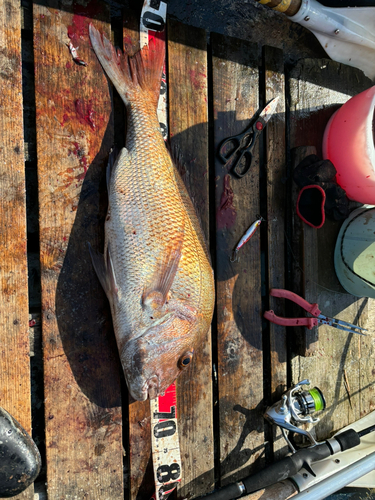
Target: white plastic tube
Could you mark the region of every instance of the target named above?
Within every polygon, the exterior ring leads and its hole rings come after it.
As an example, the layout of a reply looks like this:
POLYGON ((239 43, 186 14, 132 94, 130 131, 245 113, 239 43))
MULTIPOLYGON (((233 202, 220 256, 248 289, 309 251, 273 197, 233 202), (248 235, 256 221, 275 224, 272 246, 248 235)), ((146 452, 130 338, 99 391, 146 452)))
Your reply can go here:
POLYGON ((298 23, 313 32, 327 53, 333 60, 362 69, 367 76, 374 79, 375 75, 375 7, 335 8, 326 7, 315 0, 303 0, 300 9, 294 16, 290 16, 289 19, 298 23))
POLYGON ((339 490, 359 478, 375 469, 375 452, 374 452, 338 472, 293 497, 293 500, 322 500, 331 494, 339 490))
POLYGON ((363 8, 332 8, 324 6, 315 0, 303 0, 298 13, 288 19, 298 23, 315 32, 319 32, 332 37, 335 39, 360 45, 375 49, 375 35, 372 30, 373 26, 369 25, 368 28, 361 22, 354 20, 358 11, 367 11, 367 17, 371 11, 372 8, 367 7, 363 8))

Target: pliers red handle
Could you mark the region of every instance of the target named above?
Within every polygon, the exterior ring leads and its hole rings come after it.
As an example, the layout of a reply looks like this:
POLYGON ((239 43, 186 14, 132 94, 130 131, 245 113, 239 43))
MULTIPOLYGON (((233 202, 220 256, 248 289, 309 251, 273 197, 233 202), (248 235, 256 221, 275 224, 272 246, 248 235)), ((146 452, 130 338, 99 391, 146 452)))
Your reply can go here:
POLYGON ((317 303, 312 304, 293 292, 283 289, 270 289, 270 295, 274 297, 285 298, 290 300, 299 305, 314 317, 287 318, 281 317, 276 315, 273 310, 267 311, 264 313, 264 317, 268 320, 276 324, 283 326, 306 326, 309 330, 318 325, 318 321, 317 317, 320 315, 321 311, 320 311, 317 303))
POLYGON ((288 318, 278 317, 272 310, 264 312, 264 317, 273 323, 284 326, 305 326, 309 329, 311 329, 319 324, 327 325, 347 332, 365 335, 366 329, 339 319, 329 317, 322 314, 316 303, 311 304, 301 297, 290 291, 283 289, 271 289, 270 294, 271 296, 289 299, 299 305, 314 317, 288 318))

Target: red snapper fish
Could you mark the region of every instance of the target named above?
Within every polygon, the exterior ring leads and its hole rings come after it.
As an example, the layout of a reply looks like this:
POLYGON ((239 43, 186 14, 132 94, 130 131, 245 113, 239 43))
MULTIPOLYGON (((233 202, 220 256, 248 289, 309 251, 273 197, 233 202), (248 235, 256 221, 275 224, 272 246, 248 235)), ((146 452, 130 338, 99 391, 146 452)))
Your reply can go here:
POLYGON ((214 305, 214 277, 200 224, 184 184, 165 145, 156 114, 164 57, 164 43, 156 39, 132 57, 115 50, 111 43, 90 24, 90 37, 93 48, 104 70, 114 85, 127 108, 127 131, 126 144, 107 171, 108 212, 106 217, 104 255, 91 250, 94 267, 109 300, 116 339, 125 376, 130 393, 137 400, 153 399, 164 392, 184 369, 190 365, 196 348, 202 341, 211 323, 214 305))

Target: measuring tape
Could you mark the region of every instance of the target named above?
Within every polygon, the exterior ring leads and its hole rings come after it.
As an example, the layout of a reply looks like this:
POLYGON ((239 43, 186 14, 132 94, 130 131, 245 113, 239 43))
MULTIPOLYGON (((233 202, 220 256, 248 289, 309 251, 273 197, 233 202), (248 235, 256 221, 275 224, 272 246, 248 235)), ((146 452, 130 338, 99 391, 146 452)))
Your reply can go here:
MULTIPOLYGON (((142 9, 140 21, 140 48, 141 48, 148 44, 151 39, 156 37, 165 42, 165 33, 167 6, 166 3, 159 0, 146 0, 142 9)), ((166 69, 166 61, 164 61, 160 93, 157 110, 157 113, 161 129, 164 140, 167 140, 168 136, 167 115, 167 92, 166 69)))
POLYGON ((150 401, 151 419, 152 454, 155 482, 155 499, 159 500, 167 498, 170 493, 176 488, 181 479, 181 463, 177 423, 176 394, 175 382, 166 390, 164 395, 150 401))
MULTIPOLYGON (((166 390, 164 395, 150 401, 152 456, 155 484, 155 492, 152 498, 156 500, 166 500, 169 495, 177 486, 181 479, 181 460, 178 435, 176 397, 176 387, 174 383, 166 390)), ((147 45, 151 39, 156 37, 165 41, 165 31, 167 4, 159 0, 146 0, 141 13, 140 26, 140 47, 147 45)), ((161 130, 165 141, 168 135, 167 118, 167 93, 166 64, 164 60, 161 86, 157 112, 161 130)))

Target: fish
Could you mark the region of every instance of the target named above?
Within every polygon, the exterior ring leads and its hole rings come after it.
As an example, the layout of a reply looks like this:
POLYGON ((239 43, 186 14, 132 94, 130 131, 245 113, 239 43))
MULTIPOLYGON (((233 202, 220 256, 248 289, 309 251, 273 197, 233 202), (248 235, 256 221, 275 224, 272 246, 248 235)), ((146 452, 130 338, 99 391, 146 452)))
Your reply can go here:
POLYGON ((157 109, 164 58, 164 43, 156 38, 131 57, 115 49, 109 40, 90 23, 89 32, 92 47, 102 67, 123 100, 127 111, 127 132, 125 146, 107 168, 108 209, 105 221, 104 254, 90 248, 93 265, 109 301, 114 329, 121 362, 129 392, 135 400, 153 399, 161 395, 192 362, 197 349, 201 344, 211 324, 215 298, 214 276, 204 236, 191 199, 163 138, 157 116, 157 109))

